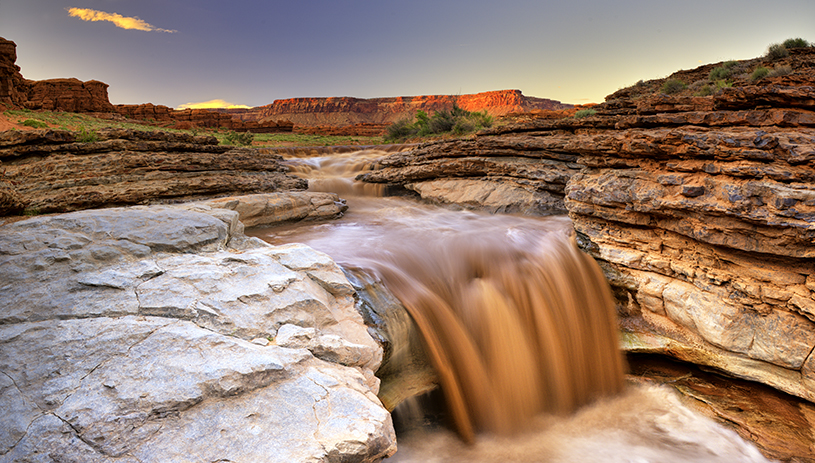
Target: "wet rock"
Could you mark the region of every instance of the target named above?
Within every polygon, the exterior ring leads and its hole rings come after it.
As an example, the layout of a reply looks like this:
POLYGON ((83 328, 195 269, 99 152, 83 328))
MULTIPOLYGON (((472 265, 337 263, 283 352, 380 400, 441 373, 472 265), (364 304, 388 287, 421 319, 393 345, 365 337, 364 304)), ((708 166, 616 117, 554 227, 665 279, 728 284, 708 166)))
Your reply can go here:
POLYGON ((78 461, 374 461, 396 450, 390 415, 377 398, 379 382, 373 375, 382 358, 382 348, 371 338, 356 307, 351 286, 330 258, 301 246, 292 260, 293 249, 282 250, 242 236, 237 212, 199 206, 197 212, 188 205, 104 209, 35 218, 0 227, 0 265, 2 269, 0 347, 0 408, 9 419, 0 424, 0 451, 8 461, 44 461, 57 454, 78 461), (280 342, 292 328, 314 334, 309 342, 280 342))

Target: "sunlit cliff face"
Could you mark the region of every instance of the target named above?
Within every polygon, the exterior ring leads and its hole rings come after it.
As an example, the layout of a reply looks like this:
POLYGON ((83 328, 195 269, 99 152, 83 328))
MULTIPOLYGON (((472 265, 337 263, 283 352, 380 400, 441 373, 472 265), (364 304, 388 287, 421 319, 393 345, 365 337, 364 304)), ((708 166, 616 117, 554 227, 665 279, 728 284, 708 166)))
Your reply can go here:
POLYGON ((221 99, 214 99, 208 101, 193 103, 193 102, 180 105, 177 109, 249 109, 250 106, 231 103, 221 99))

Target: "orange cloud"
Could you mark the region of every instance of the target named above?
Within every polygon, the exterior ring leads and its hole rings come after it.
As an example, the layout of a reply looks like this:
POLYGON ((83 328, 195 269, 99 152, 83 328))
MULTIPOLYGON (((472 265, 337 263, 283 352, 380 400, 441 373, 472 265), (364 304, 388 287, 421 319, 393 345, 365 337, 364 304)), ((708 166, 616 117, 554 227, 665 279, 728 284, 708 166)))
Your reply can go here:
POLYGON ((137 17, 126 17, 116 13, 109 13, 92 9, 74 8, 68 8, 69 15, 85 21, 106 21, 111 22, 118 27, 125 29, 131 29, 143 31, 151 31, 173 33, 178 31, 158 28, 137 17))
POLYGON ((251 108, 250 106, 234 104, 221 99, 214 99, 209 101, 194 103, 186 103, 181 105, 176 109, 218 109, 222 108, 231 109, 247 109, 251 108))

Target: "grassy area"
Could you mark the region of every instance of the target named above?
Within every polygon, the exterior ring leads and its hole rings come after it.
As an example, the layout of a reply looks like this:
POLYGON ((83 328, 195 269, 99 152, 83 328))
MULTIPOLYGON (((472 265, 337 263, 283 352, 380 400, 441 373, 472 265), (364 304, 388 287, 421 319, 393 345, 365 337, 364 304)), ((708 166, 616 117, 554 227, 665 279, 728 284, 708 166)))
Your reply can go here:
MULTIPOLYGON (((2 112, 10 121, 17 124, 40 128, 48 128, 72 131, 87 135, 104 128, 119 128, 146 131, 163 131, 179 133, 187 133, 195 135, 213 135, 223 144, 237 144, 233 133, 225 129, 220 130, 199 128, 186 130, 158 127, 146 123, 142 124, 134 121, 125 121, 110 119, 102 119, 83 114, 65 112, 35 111, 25 110, 9 110, 2 112)), ((275 133, 273 134, 254 134, 252 146, 259 147, 304 146, 371 145, 384 144, 383 137, 349 136, 330 136, 287 133, 275 133)))
MULTIPOLYGON (((36 111, 25 109, 21 110, 8 110, 2 113, 13 122, 23 125, 25 121, 30 120, 43 122, 53 129, 76 131, 80 131, 83 127, 88 131, 92 131, 110 127, 131 129, 138 130, 159 130, 154 127, 137 123, 102 119, 83 114, 66 112, 36 111)), ((178 130, 167 129, 167 130, 177 132, 182 132, 178 130)))

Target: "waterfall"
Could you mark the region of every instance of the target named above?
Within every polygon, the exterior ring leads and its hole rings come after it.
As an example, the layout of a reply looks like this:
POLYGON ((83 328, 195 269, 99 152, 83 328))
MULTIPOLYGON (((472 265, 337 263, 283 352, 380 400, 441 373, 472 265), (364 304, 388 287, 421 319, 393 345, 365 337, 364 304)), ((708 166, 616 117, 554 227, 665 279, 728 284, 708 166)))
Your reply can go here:
POLYGON ((360 301, 377 306, 387 355, 377 375, 383 380, 379 396, 389 411, 412 394, 421 394, 438 385, 457 439, 450 440, 443 430, 401 438, 395 461, 663 461, 766 461, 756 449, 732 432, 689 410, 672 391, 654 386, 624 387, 626 365, 618 345, 615 307, 609 287, 597 263, 577 248, 569 217, 532 217, 487 214, 428 205, 409 198, 380 197, 384 191, 355 184, 353 179, 384 154, 373 149, 357 153, 341 153, 286 160, 293 173, 310 179, 310 189, 336 191, 348 200, 349 210, 341 220, 247 231, 273 244, 301 242, 328 254, 343 267, 360 291, 360 301), (388 290, 373 297, 363 295, 373 284, 381 284, 388 290))

